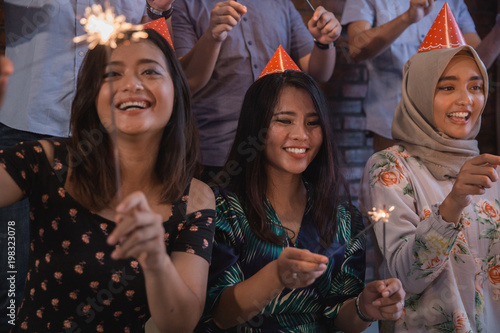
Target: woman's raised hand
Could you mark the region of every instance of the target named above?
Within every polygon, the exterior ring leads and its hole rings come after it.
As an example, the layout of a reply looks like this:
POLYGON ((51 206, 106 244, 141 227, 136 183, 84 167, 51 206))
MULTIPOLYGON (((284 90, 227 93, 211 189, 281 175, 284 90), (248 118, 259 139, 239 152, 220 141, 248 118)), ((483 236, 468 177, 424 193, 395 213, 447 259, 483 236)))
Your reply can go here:
POLYGON ((379 280, 370 282, 359 296, 359 309, 363 315, 375 320, 395 320, 401 317, 404 305, 405 292, 399 279, 395 278, 390 278, 385 280, 379 280))
POLYGON ((308 250, 289 247, 284 249, 277 260, 278 274, 281 284, 285 287, 291 289, 305 287, 313 283, 320 276, 325 272, 328 262, 328 258, 325 256, 313 253, 308 250))
POLYGON ((134 192, 128 196, 117 206, 116 211, 117 212, 116 227, 108 238, 108 244, 117 246, 111 255, 113 259, 123 259, 133 257, 137 259, 144 270, 158 270, 164 267, 167 254, 164 241, 164 228, 162 222, 162 216, 152 211, 143 192, 134 192))
POLYGON ((492 187, 493 183, 498 180, 498 175, 496 169, 500 162, 500 156, 488 154, 482 154, 466 161, 460 170, 452 189, 439 208, 439 213, 445 221, 457 223, 459 221, 462 210, 471 203, 473 195, 481 195, 485 193, 485 189, 492 187))

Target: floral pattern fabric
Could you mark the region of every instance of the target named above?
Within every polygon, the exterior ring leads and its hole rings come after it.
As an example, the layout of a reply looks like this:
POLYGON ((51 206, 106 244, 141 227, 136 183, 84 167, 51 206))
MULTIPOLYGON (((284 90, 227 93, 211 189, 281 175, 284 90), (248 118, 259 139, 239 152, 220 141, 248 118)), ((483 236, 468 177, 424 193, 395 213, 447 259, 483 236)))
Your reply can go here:
MULTIPOLYGON (((143 332, 145 323, 150 316, 146 296, 144 277, 139 262, 133 259, 113 260, 110 256, 114 248, 106 243, 107 236, 113 231, 116 224, 84 208, 65 191, 67 152, 66 141, 53 139, 54 159, 51 166, 40 143, 36 142, 20 144, 10 149, 0 151, 0 167, 4 167, 30 200, 30 248, 29 267, 23 300, 13 332, 143 332)), ((186 215, 189 186, 183 197, 173 204, 171 217, 164 223, 165 231, 164 237, 168 253, 175 251, 194 253, 210 262, 215 223, 211 223, 215 217, 215 210, 203 210, 186 215)))
MULTIPOLYGON (((403 317, 395 323, 395 332, 497 332, 500 324, 500 184, 496 183, 481 196, 473 196, 473 201, 463 212, 458 226, 445 222, 438 214, 439 206, 452 189, 453 180, 437 181, 418 158, 411 156, 403 146, 395 146, 372 155, 367 164, 361 184, 360 209, 366 217, 371 209, 394 206, 386 226, 387 259, 382 264, 391 276, 398 277, 407 293, 403 317)), ((381 251, 384 237, 382 222, 374 224, 374 232, 381 251)))
POLYGON ((356 210, 352 216, 346 206, 339 206, 337 221, 337 231, 333 244, 325 250, 320 247, 319 235, 313 223, 311 209, 313 197, 309 188, 308 201, 300 229, 294 244, 290 241, 270 203, 266 201, 266 211, 275 233, 287 239, 283 244, 278 245, 263 241, 256 236, 251 229, 239 198, 235 194, 222 190, 216 191, 216 209, 217 213, 213 260, 210 270, 207 300, 204 317, 196 332, 220 332, 209 315, 225 288, 236 284, 253 275, 270 262, 278 258, 282 250, 288 246, 295 246, 328 256, 330 260, 325 273, 310 286, 299 289, 285 289, 275 297, 253 318, 245 323, 226 331, 233 332, 336 332, 333 321, 344 301, 358 295, 364 287, 365 255, 365 235, 357 235, 363 227, 361 214, 356 210))

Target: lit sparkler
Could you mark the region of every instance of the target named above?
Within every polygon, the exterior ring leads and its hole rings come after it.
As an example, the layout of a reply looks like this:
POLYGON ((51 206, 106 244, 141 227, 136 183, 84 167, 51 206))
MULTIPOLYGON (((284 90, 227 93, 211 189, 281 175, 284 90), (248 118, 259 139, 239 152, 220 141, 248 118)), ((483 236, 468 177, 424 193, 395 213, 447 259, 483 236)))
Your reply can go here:
POLYGON ((83 26, 87 34, 76 37, 72 40, 76 43, 85 42, 89 43, 89 49, 93 49, 98 45, 107 45, 112 48, 117 48, 117 40, 125 37, 125 32, 132 30, 136 30, 130 37, 130 41, 137 41, 142 38, 147 38, 147 33, 143 31, 143 25, 136 25, 126 22, 126 17, 123 15, 115 16, 113 7, 110 7, 108 2, 106 2, 104 11, 101 5, 96 4, 86 8, 84 16, 86 16, 79 21, 83 26))
MULTIPOLYGON (((116 16, 112 7, 110 6, 108 1, 106 1, 104 11, 101 5, 96 4, 86 8, 84 16, 80 21, 84 28, 87 34, 76 37, 72 40, 76 43, 85 42, 89 43, 88 48, 93 49, 98 45, 102 45, 107 46, 108 63, 110 62, 111 54, 111 49, 117 48, 117 40, 122 39, 126 36, 126 32, 133 30, 134 31, 128 39, 133 42, 149 37, 142 25, 136 25, 126 22, 126 17, 123 15, 116 16)), ((111 109, 112 133, 111 133, 113 144, 117 198, 118 203, 122 201, 121 190, 121 182, 119 162, 119 152, 116 144, 117 140, 117 131, 114 106, 112 81, 110 81, 110 93, 111 99, 110 103, 111 109)))
POLYGON ((374 208, 373 206, 372 211, 368 212, 371 218, 375 223, 379 221, 385 222, 383 224, 383 256, 386 263, 384 267, 384 273, 382 278, 385 279, 387 278, 387 265, 386 248, 387 250, 386 241, 386 225, 389 221, 389 217, 390 215, 389 213, 393 211, 395 207, 393 206, 390 207, 389 210, 386 210, 386 206, 384 205, 382 210, 374 208))

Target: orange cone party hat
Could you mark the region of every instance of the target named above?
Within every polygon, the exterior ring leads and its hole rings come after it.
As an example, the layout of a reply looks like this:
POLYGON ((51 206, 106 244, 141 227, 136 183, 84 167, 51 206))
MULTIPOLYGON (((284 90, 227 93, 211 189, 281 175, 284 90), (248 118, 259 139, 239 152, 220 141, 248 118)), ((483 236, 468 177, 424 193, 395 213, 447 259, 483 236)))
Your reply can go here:
POLYGON ((280 45, 273 55, 268 63, 259 76, 258 79, 266 75, 279 72, 283 72, 288 69, 292 70, 301 71, 299 68, 283 48, 281 45, 280 45))
POLYGON ((445 3, 421 45, 418 52, 423 52, 436 49, 454 48, 465 45, 467 44, 451 10, 449 8, 446 2, 445 3))
POLYGON ((152 29, 156 31, 166 39, 172 48, 173 50, 174 48, 169 31, 166 21, 166 19, 162 17, 162 18, 144 24, 144 27, 152 29))

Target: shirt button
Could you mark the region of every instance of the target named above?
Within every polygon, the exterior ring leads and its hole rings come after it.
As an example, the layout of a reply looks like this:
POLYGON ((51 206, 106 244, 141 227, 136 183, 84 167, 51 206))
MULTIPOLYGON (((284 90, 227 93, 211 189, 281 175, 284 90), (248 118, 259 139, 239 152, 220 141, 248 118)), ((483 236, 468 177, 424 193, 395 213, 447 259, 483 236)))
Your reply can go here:
POLYGON ((80 55, 81 57, 85 56, 85 52, 83 51, 79 51, 78 55, 79 53, 79 57, 80 55))
POLYGON ((252 66, 256 69, 258 66, 255 64, 252 66))
POLYGON ((244 21, 246 22, 247 21, 247 17, 244 17, 243 20, 244 21))
POLYGON ((248 41, 248 45, 252 45, 252 41, 248 41))

